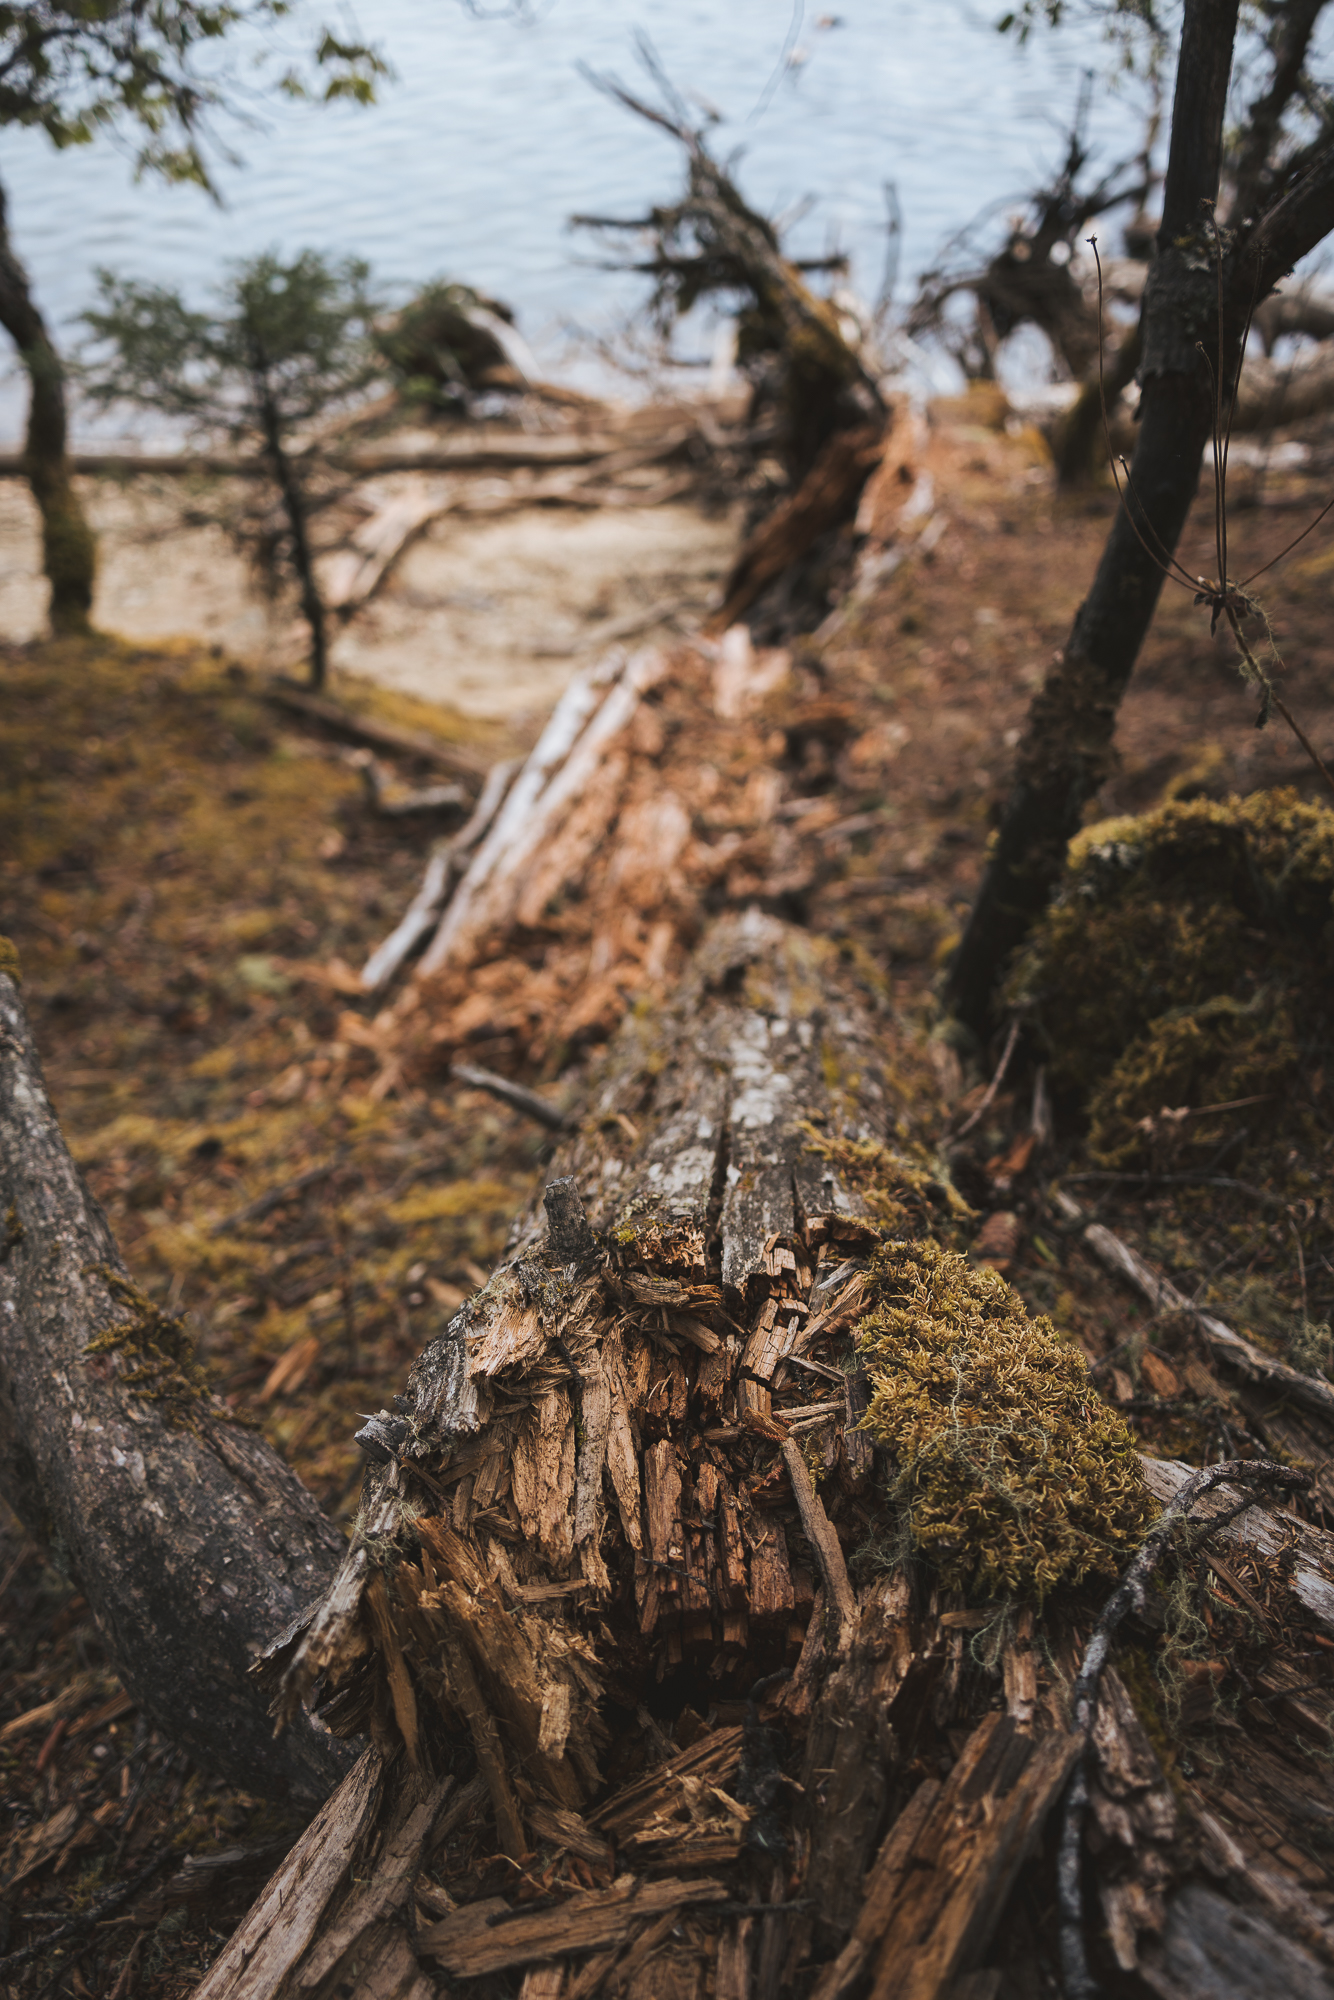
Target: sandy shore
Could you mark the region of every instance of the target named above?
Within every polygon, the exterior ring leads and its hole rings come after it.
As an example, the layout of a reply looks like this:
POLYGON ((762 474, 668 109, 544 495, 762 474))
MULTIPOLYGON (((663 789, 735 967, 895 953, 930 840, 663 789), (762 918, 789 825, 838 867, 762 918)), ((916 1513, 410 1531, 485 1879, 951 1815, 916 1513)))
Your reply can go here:
MULTIPOLYGON (((736 522, 678 501, 654 506, 576 508, 510 507, 495 516, 446 512, 411 543, 372 600, 337 630, 332 652, 335 667, 485 718, 522 723, 547 711, 589 650, 656 604, 674 603, 682 617, 705 610, 735 550, 736 522)), ((99 477, 78 482, 101 549, 94 617, 100 629, 134 640, 201 639, 250 664, 272 667, 293 664, 295 635, 288 603, 272 604, 222 529, 200 518, 217 499, 180 480, 143 477, 127 483, 99 477)), ((0 480, 0 633, 21 643, 42 633, 46 598, 36 512, 25 485, 0 480)))

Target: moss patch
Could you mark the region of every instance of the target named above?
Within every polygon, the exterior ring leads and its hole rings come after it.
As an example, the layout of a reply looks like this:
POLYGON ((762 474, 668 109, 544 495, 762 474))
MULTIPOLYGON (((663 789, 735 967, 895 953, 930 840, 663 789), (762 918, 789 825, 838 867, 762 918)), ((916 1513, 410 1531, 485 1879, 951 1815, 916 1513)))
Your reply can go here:
POLYGON ((1049 1320, 1029 1318, 1018 1295, 994 1271, 973 1268, 964 1257, 931 1241, 884 1245, 872 1265, 868 1289, 870 1309, 856 1327, 856 1344, 871 1375, 872 1400, 863 1426, 891 1453, 898 1469, 894 1494, 907 1510, 913 1545, 938 1565, 947 1584, 984 1597, 1010 1593, 1042 1601, 1054 1587, 1119 1572, 1158 1511, 1143 1483, 1133 1439, 1123 1420, 1099 1401, 1078 1348, 1061 1340, 1049 1320))
POLYGON ((183 1427, 192 1427, 198 1402, 208 1391, 207 1376, 196 1355, 194 1342, 182 1317, 165 1310, 122 1275, 107 1265, 94 1266, 117 1304, 129 1317, 107 1328, 87 1343, 85 1353, 91 1357, 115 1353, 123 1357, 122 1381, 148 1400, 166 1405, 170 1422, 183 1427))
POLYGON ((1299 1075, 1317 1075, 1334 1045, 1328 993, 1334 942, 1334 812, 1281 790, 1220 802, 1199 798, 1089 829, 1073 844, 1063 890, 1007 983, 1009 1003, 1029 1010, 1048 1050, 1052 1084, 1086 1109, 1092 1157, 1109 1168, 1170 1161, 1194 1167, 1228 1146, 1315 1141, 1294 1084, 1299 1075))

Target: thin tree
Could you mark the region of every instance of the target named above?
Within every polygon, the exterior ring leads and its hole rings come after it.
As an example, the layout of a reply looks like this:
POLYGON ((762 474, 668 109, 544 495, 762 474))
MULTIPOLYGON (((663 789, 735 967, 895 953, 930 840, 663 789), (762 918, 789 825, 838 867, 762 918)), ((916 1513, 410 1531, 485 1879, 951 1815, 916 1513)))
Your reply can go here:
POLYGON ((176 291, 99 274, 101 304, 83 316, 97 343, 96 356, 80 372, 89 397, 102 405, 125 403, 182 420, 204 436, 225 432, 234 443, 263 457, 286 526, 278 550, 295 581, 310 636, 311 684, 322 687, 327 675, 326 617, 310 546, 308 477, 312 460, 301 433, 356 401, 383 366, 370 336, 374 306, 367 292, 368 266, 352 258, 336 265, 309 250, 288 263, 269 253, 235 267, 212 312, 191 310, 176 291))
MULTIPOLYGON (((196 72, 195 57, 239 27, 273 28, 291 12, 286 0, 161 0, 96 0, 23 0, 23 4, 0 4, 0 128, 38 127, 58 149, 89 142, 111 129, 137 130, 136 169, 214 189, 205 158, 208 118, 229 106, 228 79, 196 72)), ((44 569, 50 585, 50 617, 53 630, 74 633, 88 630, 95 577, 96 545, 69 473, 64 368, 9 234, 8 203, 0 187, 0 324, 11 337, 30 379, 30 406, 24 454, 26 471, 42 520, 44 569)), ((386 67, 372 48, 319 31, 304 67, 287 64, 274 80, 287 94, 369 102, 386 67)), ((269 42, 268 56, 278 59, 277 44, 269 42)))
MULTIPOLYGON (((1309 0, 1268 7, 1270 82, 1248 117, 1248 139, 1224 226, 1216 221, 1228 86, 1239 11, 1238 0, 1185 0, 1162 219, 1142 310, 1141 423, 1127 484, 1094 580, 1065 647, 1032 704, 995 847, 946 985, 950 1007, 979 1035, 989 1031, 996 978, 1056 889, 1068 843, 1106 776, 1117 714, 1197 490, 1204 453, 1232 399, 1250 313, 1295 263, 1334 229, 1334 123, 1321 96, 1304 91, 1305 64, 1320 7, 1309 0), (1284 144, 1282 115, 1298 96, 1318 108, 1313 134, 1300 145, 1284 144)), ((1200 579, 1200 593, 1218 616, 1236 590, 1234 578, 1200 579)))

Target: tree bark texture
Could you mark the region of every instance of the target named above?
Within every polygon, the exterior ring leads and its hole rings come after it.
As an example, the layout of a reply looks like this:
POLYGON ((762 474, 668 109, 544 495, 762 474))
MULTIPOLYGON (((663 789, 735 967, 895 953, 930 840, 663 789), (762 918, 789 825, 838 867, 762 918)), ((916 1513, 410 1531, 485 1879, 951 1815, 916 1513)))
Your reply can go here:
POLYGON ((1047 903, 1060 876, 1067 846, 1106 774, 1116 716, 1199 484, 1201 458, 1214 423, 1216 376, 1230 389, 1239 359, 1240 321, 1234 302, 1219 353, 1217 289, 1208 205, 1217 193, 1224 113, 1237 17, 1237 0, 1188 0, 1183 27, 1158 249, 1144 293, 1141 422, 1125 502, 1119 510, 1090 591, 1075 617, 1074 631, 1032 705, 994 853, 949 975, 949 996, 956 1013, 979 1035, 988 1031, 995 977, 1047 903))
POLYGON ((0 973, 0 1487, 21 1518, 88 1598, 119 1674, 141 1710, 207 1768, 250 1790, 318 1802, 348 1767, 349 1751, 307 1716, 277 1745, 251 1665, 261 1646, 309 1605, 338 1566, 343 1541, 299 1482, 258 1434, 236 1425, 196 1379, 186 1330, 132 1288, 108 1226, 61 1139, 14 980, 0 973))
POLYGON ((95 578, 96 544, 73 484, 66 448, 67 432, 63 366, 32 296, 26 271, 15 253, 8 232, 5 194, 0 188, 0 323, 12 338, 29 377, 30 397, 28 426, 22 464, 41 516, 44 570, 50 585, 49 619, 56 633, 83 633, 89 629, 95 578))

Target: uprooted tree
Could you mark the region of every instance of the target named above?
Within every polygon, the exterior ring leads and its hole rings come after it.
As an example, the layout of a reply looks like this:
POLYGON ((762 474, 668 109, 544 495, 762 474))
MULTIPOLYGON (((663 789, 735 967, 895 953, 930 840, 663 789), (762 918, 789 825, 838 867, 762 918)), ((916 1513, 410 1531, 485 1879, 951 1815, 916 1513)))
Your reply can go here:
MULTIPOLYGON (((234 0, 223 6, 176 0, 149 8, 134 0, 88 6, 81 0, 54 0, 53 4, 0 5, 0 127, 39 127, 58 149, 90 142, 109 127, 129 127, 141 133, 137 168, 212 189, 203 148, 207 119, 228 103, 219 77, 196 68, 198 53, 238 26, 271 27, 289 11, 284 0, 234 0)), ((0 318, 29 376, 30 402, 25 451, 26 471, 42 520, 43 564, 51 588, 50 619, 56 631, 85 631, 92 607, 97 549, 68 468, 65 369, 9 233, 8 203, 0 190, 0 318)), ((371 49, 323 30, 315 37, 313 59, 325 99, 369 100, 385 65, 371 49)), ((291 66, 278 82, 288 93, 305 94, 312 86, 291 66)))
MULTIPOLYGON (((1228 415, 1250 313, 1284 275, 1334 228, 1334 133, 1326 116, 1307 143, 1292 144, 1281 122, 1298 89, 1319 11, 1315 3, 1276 8, 1271 87, 1250 113, 1255 145, 1247 151, 1226 221, 1215 216, 1223 158, 1223 126, 1238 10, 1233 0, 1186 0, 1161 221, 1140 324, 1142 390, 1138 436, 1124 494, 1098 568, 1069 639, 1033 702, 988 870, 949 974, 948 995, 957 1014, 979 1034, 989 1029, 997 976, 1055 890, 1069 841, 1105 778, 1118 710, 1196 494, 1205 449, 1228 415)), ((1230 577, 1200 578, 1202 596, 1244 622, 1251 608, 1230 577)), ((1272 694, 1256 690, 1266 716, 1272 694)))
POLYGON ((737 362, 754 387, 752 417, 771 426, 792 490, 750 534, 723 589, 723 606, 712 623, 720 631, 744 614, 777 578, 793 572, 820 537, 852 520, 887 418, 874 355, 864 329, 836 297, 820 297, 807 282, 812 273, 844 271, 841 256, 801 261, 785 254, 777 227, 746 203, 733 178, 713 156, 646 41, 640 55, 664 102, 660 110, 612 79, 591 79, 625 108, 673 136, 687 152, 687 185, 680 199, 634 219, 576 215, 574 223, 614 238, 632 234, 641 239, 642 254, 615 263, 652 279, 650 314, 663 334, 705 298, 721 302, 735 316, 737 362))

